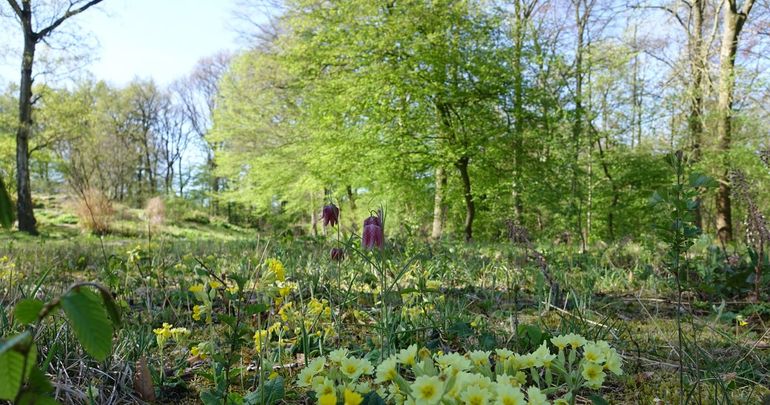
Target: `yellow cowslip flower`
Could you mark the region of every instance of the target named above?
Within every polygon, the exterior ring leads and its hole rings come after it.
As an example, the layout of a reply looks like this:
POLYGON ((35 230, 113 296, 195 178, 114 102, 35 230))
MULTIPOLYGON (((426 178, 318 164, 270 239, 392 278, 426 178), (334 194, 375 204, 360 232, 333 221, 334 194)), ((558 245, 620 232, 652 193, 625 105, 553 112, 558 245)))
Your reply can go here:
POLYGON ((224 285, 220 282, 215 280, 213 280, 209 282, 209 286, 213 289, 217 289, 223 286, 224 285))
POLYGON ((204 291, 205 287, 203 284, 197 284, 190 286, 188 290, 189 291, 195 294, 200 293, 201 293, 204 291))
POLYGON ((239 287, 236 283, 235 285, 226 288, 226 291, 231 294, 237 294, 239 291, 239 287))
POLYGON ((337 398, 335 392, 330 393, 323 395, 321 395, 318 399, 318 404, 321 405, 336 405, 337 403, 337 398))
POLYGON ((261 353, 264 347, 268 346, 269 342, 269 332, 266 330, 257 330, 253 336, 255 345, 255 350, 259 353, 261 353))
POLYGON ((397 355, 397 359, 399 363, 404 364, 410 366, 414 366, 416 363, 416 359, 418 348, 416 344, 413 344, 406 349, 402 349, 397 355))
POLYGON ((200 305, 194 305, 193 307, 193 311, 192 318, 197 321, 201 320, 202 308, 200 305))
POLYGON ((170 329, 170 332, 174 339, 179 340, 185 337, 190 334, 190 332, 187 328, 181 327, 176 327, 178 328, 174 328, 170 329))
POLYGON ((358 393, 350 390, 351 389, 345 389, 344 394, 344 405, 358 405, 363 401, 363 397, 358 393))
POLYGON ((161 328, 156 328, 152 330, 156 336, 156 340, 159 348, 163 348, 167 339, 173 336, 172 335, 171 329, 173 325, 164 322, 161 328))
POLYGON ((278 288, 279 297, 284 298, 289 295, 290 291, 291 293, 292 288, 290 285, 286 285, 278 288))
POLYGON ((282 326, 280 322, 275 322, 269 327, 268 327, 267 331, 272 334, 272 333, 276 333, 282 329, 282 326))
POLYGON ((590 362, 588 362, 583 364, 583 369, 581 373, 582 377, 586 380, 586 386, 593 389, 597 389, 601 388, 605 378, 605 374, 602 365, 590 362))
POLYGON ((285 269, 282 263, 279 259, 275 258, 271 258, 266 261, 268 268, 268 270, 274 274, 277 281, 284 282, 285 280, 285 269))
POLYGON ((416 378, 414 382, 410 386, 416 403, 430 405, 438 403, 443 395, 444 387, 444 383, 440 380, 438 376, 433 376, 429 377, 424 375, 416 378))

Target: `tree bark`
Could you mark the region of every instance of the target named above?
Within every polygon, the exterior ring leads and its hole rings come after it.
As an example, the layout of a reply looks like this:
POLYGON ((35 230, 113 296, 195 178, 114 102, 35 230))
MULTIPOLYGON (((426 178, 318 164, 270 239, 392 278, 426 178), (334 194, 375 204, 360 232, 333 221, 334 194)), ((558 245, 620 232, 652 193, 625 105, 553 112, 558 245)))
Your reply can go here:
MULTIPOLYGON (((703 79, 705 71, 705 64, 703 28, 705 0, 692 0, 692 20, 693 26, 692 31, 689 35, 691 76, 692 78, 690 94, 690 108, 688 120, 688 126, 692 143, 691 148, 692 163, 697 163, 701 158, 701 144, 704 130, 703 121, 703 79)), ((702 201, 702 197, 698 196, 695 211, 695 224, 699 229, 703 229, 702 201)))
POLYGON ((468 169, 469 161, 470 160, 466 155, 457 161, 456 166, 460 174, 463 186, 465 203, 466 203, 466 216, 464 224, 465 241, 468 242, 472 240, 472 228, 475 215, 475 206, 472 194, 471 185, 468 169))
POLYGON ((733 238, 731 200, 730 194, 731 188, 728 177, 729 163, 728 155, 731 146, 732 124, 732 110, 735 80, 735 58, 737 53, 738 41, 742 29, 747 17, 753 6, 754 0, 746 0, 739 10, 736 0, 727 0, 725 9, 723 13, 723 22, 722 41, 720 53, 720 69, 718 103, 717 146, 720 158, 719 169, 719 185, 716 197, 716 227, 718 236, 723 243, 730 242, 733 238))
POLYGON ((18 226, 19 230, 34 235, 38 235, 32 200, 29 165, 29 141, 32 125, 32 72, 36 43, 36 34, 32 31, 31 20, 31 9, 28 2, 24 2, 21 19, 24 33, 24 48, 22 61, 19 100, 19 124, 16 137, 17 190, 18 194, 17 205, 18 226))
POLYGON ((446 208, 444 201, 444 197, 447 181, 447 177, 443 167, 437 167, 435 171, 435 184, 434 207, 433 221, 432 228, 431 239, 435 241, 441 238, 443 231, 443 224, 446 208))
POLYGON ((36 46, 38 42, 42 41, 66 20, 99 3, 104 0, 90 0, 84 3, 80 7, 74 8, 78 1, 70 1, 69 5, 59 17, 54 19, 49 25, 35 32, 33 25, 33 9, 30 0, 22 0, 20 5, 16 0, 6 0, 21 24, 24 44, 22 59, 19 98, 19 119, 16 140, 17 186, 18 196, 17 205, 19 230, 34 235, 38 235, 32 202, 29 163, 30 152, 29 143, 32 126, 32 86, 33 82, 32 73, 36 46))

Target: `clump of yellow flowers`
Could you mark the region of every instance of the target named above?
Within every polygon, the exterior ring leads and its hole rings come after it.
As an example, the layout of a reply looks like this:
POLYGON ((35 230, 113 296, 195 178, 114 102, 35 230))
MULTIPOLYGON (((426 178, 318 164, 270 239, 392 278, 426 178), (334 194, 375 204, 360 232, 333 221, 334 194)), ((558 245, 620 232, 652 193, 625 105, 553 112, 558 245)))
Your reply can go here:
POLYGON ((351 357, 345 348, 334 351, 327 356, 314 359, 298 375, 297 386, 311 388, 319 404, 358 404, 369 395, 377 395, 387 403, 424 405, 443 404, 509 404, 518 405, 573 404, 580 389, 599 390, 602 386, 608 374, 622 375, 622 357, 606 341, 589 341, 577 334, 567 334, 552 338, 530 354, 518 354, 506 349, 491 351, 473 351, 463 355, 458 353, 434 353, 413 345, 385 359, 375 368, 368 360, 351 357))

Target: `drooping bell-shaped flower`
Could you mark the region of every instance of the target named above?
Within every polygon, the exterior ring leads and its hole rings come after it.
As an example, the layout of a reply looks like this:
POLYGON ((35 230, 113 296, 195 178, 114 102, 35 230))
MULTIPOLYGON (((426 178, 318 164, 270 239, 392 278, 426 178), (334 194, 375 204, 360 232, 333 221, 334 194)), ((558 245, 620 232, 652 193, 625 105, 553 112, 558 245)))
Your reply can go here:
POLYGON ((344 258, 344 250, 341 248, 332 248, 330 252, 330 257, 332 261, 342 261, 344 258))
POLYGON ((323 207, 322 213, 323 225, 328 226, 329 225, 333 227, 338 223, 339 217, 339 208, 332 204, 330 204, 323 207))
POLYGON ((384 234, 381 219, 376 216, 371 216, 364 221, 364 224, 362 236, 362 247, 365 249, 382 248, 384 244, 384 234))

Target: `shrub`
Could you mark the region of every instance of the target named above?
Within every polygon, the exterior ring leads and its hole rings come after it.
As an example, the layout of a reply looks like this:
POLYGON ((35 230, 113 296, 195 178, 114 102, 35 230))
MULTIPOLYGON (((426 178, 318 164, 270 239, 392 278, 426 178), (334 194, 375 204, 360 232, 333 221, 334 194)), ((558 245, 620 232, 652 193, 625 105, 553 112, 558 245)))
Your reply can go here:
POLYGON ((98 189, 91 188, 84 191, 77 197, 74 207, 75 213, 79 219, 79 224, 83 230, 91 232, 98 235, 101 235, 109 233, 115 212, 111 201, 98 189))
POLYGON ((159 197, 153 197, 146 202, 145 209, 145 219, 147 220, 149 229, 151 230, 155 230, 162 225, 165 219, 165 215, 166 211, 164 201, 159 197))

